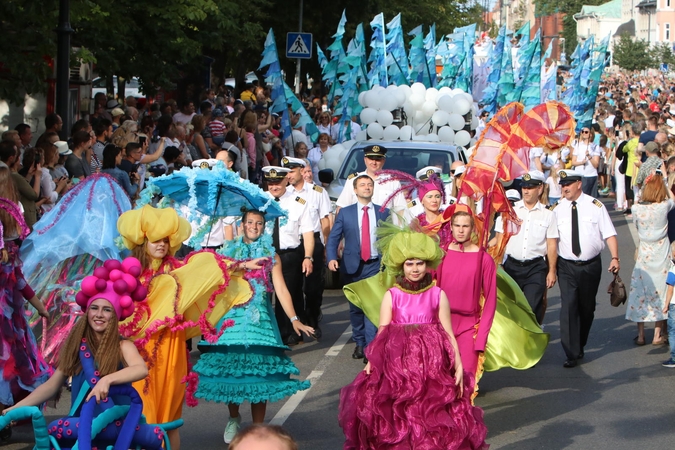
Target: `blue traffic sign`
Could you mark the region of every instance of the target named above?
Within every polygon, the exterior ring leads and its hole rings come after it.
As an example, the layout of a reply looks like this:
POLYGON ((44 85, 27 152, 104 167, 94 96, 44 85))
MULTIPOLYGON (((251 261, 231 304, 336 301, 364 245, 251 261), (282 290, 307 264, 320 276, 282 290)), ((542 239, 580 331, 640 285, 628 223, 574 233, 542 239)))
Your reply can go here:
POLYGON ((286 50, 286 58, 303 59, 311 59, 312 55, 313 41, 311 33, 287 32, 286 50))

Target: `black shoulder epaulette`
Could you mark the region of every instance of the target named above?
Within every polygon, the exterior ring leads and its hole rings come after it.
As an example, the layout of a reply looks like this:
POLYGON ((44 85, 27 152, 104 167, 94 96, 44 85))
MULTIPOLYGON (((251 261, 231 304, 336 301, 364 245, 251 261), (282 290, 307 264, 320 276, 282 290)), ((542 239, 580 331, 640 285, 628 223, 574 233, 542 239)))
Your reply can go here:
POLYGON ((555 203, 546 207, 548 210, 552 211, 557 207, 558 203, 559 202, 555 202, 555 203))
POLYGON ((317 185, 314 185, 313 187, 313 191, 314 190, 318 192, 321 193, 325 190, 323 188, 317 185))
POLYGON ((348 179, 352 179, 358 175, 358 172, 355 172, 351 174, 346 178, 348 179))
POLYGON ((408 202, 407 206, 409 207, 407 208, 412 208, 417 205, 417 201, 415 200, 411 200, 413 201, 408 202))
POLYGON ((306 203, 306 201, 302 198, 298 196, 298 197, 295 198, 295 201, 303 205, 307 204, 306 203))
POLYGON ((603 206, 602 201, 601 203, 598 199, 594 199, 593 202, 594 205, 600 208, 604 207, 603 206))

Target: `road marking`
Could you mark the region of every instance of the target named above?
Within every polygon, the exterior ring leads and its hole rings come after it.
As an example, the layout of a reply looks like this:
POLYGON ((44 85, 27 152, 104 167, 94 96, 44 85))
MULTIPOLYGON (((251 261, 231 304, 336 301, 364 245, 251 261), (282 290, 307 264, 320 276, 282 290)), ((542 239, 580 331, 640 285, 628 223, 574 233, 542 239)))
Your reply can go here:
POLYGON ((315 367, 307 378, 312 383, 309 389, 297 392, 290 397, 270 422, 271 425, 283 425, 286 421, 299 405, 313 386, 317 383, 324 373, 326 368, 331 364, 333 360, 340 352, 344 347, 352 335, 351 326, 346 329, 315 367))
POLYGON ((637 247, 639 243, 639 238, 636 226, 632 220, 631 220, 627 222, 628 227, 634 242, 635 246, 637 247))

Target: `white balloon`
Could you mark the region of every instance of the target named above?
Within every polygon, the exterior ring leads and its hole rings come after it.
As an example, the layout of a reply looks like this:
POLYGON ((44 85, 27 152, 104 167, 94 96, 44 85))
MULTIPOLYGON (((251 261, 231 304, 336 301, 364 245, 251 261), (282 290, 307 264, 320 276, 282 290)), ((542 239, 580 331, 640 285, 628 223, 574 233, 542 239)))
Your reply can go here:
POLYGON ((414 117, 413 116, 413 121, 416 125, 420 125, 428 120, 425 116, 423 112, 424 111, 419 110, 417 112, 416 110, 414 117))
POLYGON ((356 142, 356 140, 347 140, 349 141, 342 142, 341 145, 347 150, 351 149, 351 148, 356 142))
POLYGON ((448 118, 449 118, 449 114, 444 111, 439 110, 439 111, 434 112, 431 119, 434 125, 438 127, 440 127, 447 124, 448 118))
POLYGON ((388 110, 381 110, 377 112, 377 121, 382 127, 386 127, 390 126, 393 122, 393 117, 392 113, 388 110))
POLYGON ((318 166, 319 170, 323 170, 326 169, 326 160, 323 156, 318 162, 318 166))
POLYGON ((366 107, 367 105, 365 99, 365 97, 368 91, 364 91, 360 93, 359 94, 358 98, 358 102, 362 107, 366 107))
POLYGON ((402 92, 405 96, 406 100, 409 99, 413 92, 410 86, 406 85, 400 85, 402 86, 398 86, 398 92, 402 92))
POLYGON ((367 140, 368 136, 367 135, 367 131, 364 129, 357 133, 356 137, 356 141, 363 141, 367 140))
POLYGON ((454 101, 453 112, 462 116, 468 113, 471 109, 471 104, 466 98, 462 96, 463 97, 455 98, 454 101))
POLYGON ((461 130, 463 129, 465 125, 465 121, 463 117, 461 115, 453 113, 448 116, 447 124, 454 130, 456 131, 461 130))
POLYGON ((400 128, 400 140, 411 140, 412 136, 413 129, 411 125, 406 125, 400 128))
POLYGON ((472 95, 468 93, 463 93, 464 97, 472 104, 474 103, 474 99, 472 95))
POLYGON ((398 89, 392 93, 396 100, 396 108, 401 107, 405 104, 407 99, 406 94, 402 90, 398 89))
POLYGON ((436 110, 437 108, 435 102, 427 100, 425 102, 422 107, 422 111, 427 118, 430 118, 436 110))
POLYGON ((344 146, 340 144, 336 144, 329 148, 327 152, 325 154, 324 152, 324 157, 331 158, 333 157, 338 158, 339 154, 343 151, 346 150, 344 146))
POLYGON ((413 142, 414 141, 426 141, 426 135, 416 135, 412 137, 413 142))
POLYGON ((383 90, 385 90, 385 87, 382 86, 378 84, 379 85, 372 86, 374 87, 370 90, 377 92, 383 90))
POLYGON ((438 131, 438 135, 439 139, 441 142, 450 143, 454 142, 455 134, 455 133, 451 127, 447 126, 442 126, 438 131))
POLYGON ((361 111, 360 115, 361 121, 362 123, 367 125, 376 121, 377 119, 377 115, 378 111, 372 108, 365 108, 361 111))
POLYGON ((471 126, 471 129, 477 129, 477 128, 479 125, 479 120, 476 116, 472 116, 470 128, 471 126))
POLYGON ((366 105, 370 108, 377 109, 375 110, 379 109, 379 99, 378 92, 375 90, 369 90, 371 91, 367 91, 367 93, 365 97, 366 105))
POLYGON ((338 172, 341 166, 342 162, 337 155, 332 157, 326 158, 326 168, 330 168, 331 169, 336 173, 338 172))
POLYGON ((410 118, 414 117, 415 112, 415 108, 409 100, 406 100, 403 106, 403 109, 406 115, 410 118))
POLYGON ((429 132, 429 124, 427 123, 418 123, 420 124, 415 124, 413 128, 413 135, 416 136, 425 136, 430 133, 429 132))
POLYGON ((383 135, 383 126, 378 123, 375 122, 370 124, 367 127, 368 136, 373 139, 382 139, 383 135))
POLYGON ((426 93, 426 88, 424 84, 419 82, 415 82, 411 87, 413 94, 415 94, 420 95, 424 97, 426 93))
POLYGON ((388 125, 384 130, 383 135, 383 139, 386 141, 394 141, 400 138, 400 129, 395 125, 388 125))
POLYGON ((464 147, 470 143, 471 139, 470 133, 464 130, 463 130, 456 132, 454 141, 456 145, 464 147))
POLYGON ((415 110, 421 109, 425 102, 424 96, 414 93, 410 96, 409 101, 415 110))
POLYGON ((452 89, 452 95, 455 96, 462 95, 466 93, 461 89, 457 88, 453 88, 455 89, 452 89))
POLYGON ((446 86, 445 86, 441 88, 440 87, 439 93, 441 96, 447 94, 451 96, 452 96, 452 89, 446 86))
POLYGON ((344 161, 347 157, 349 153, 349 151, 350 150, 346 149, 339 154, 338 158, 340 161, 340 162, 344 161))
POLYGON ((439 142, 439 137, 438 135, 434 133, 431 133, 426 136, 426 140, 429 142, 439 142))
POLYGON ((435 88, 431 88, 427 89, 425 96, 426 100, 435 102, 439 94, 439 91, 435 88))
POLYGON ((386 87, 386 90, 392 92, 398 90, 398 86, 397 86, 393 84, 386 87))
POLYGON ((454 104, 454 100, 452 96, 445 94, 447 95, 440 95, 437 99, 437 104, 440 110, 444 111, 448 113, 452 113, 453 111, 454 104))
POLYGON ((379 97, 380 103, 380 111, 390 111, 395 110, 398 106, 398 101, 393 92, 387 90, 381 91, 380 98, 379 97))

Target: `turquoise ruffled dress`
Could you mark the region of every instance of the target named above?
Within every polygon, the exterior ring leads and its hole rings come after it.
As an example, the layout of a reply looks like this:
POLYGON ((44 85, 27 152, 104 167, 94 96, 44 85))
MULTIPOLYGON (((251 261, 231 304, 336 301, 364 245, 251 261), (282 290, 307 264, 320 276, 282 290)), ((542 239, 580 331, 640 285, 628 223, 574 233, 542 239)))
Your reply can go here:
MULTIPOLYGON (((274 402, 310 387, 310 382, 291 378, 292 375, 299 375, 299 370, 284 351, 288 349, 282 342, 269 296, 273 290, 271 283, 271 265, 265 269, 247 272, 246 277, 251 284, 254 294, 248 302, 231 309, 218 325, 219 328, 226 320, 234 321, 234 325, 227 327, 214 345, 204 341, 199 344, 207 351, 202 354, 194 369, 199 376, 199 384, 195 397, 209 401, 225 403, 240 404, 246 401, 251 403, 274 402)), ((251 244, 244 243, 241 236, 227 243, 219 253, 240 260, 268 257, 274 258, 274 252, 271 236, 263 235, 259 240, 251 244)))

